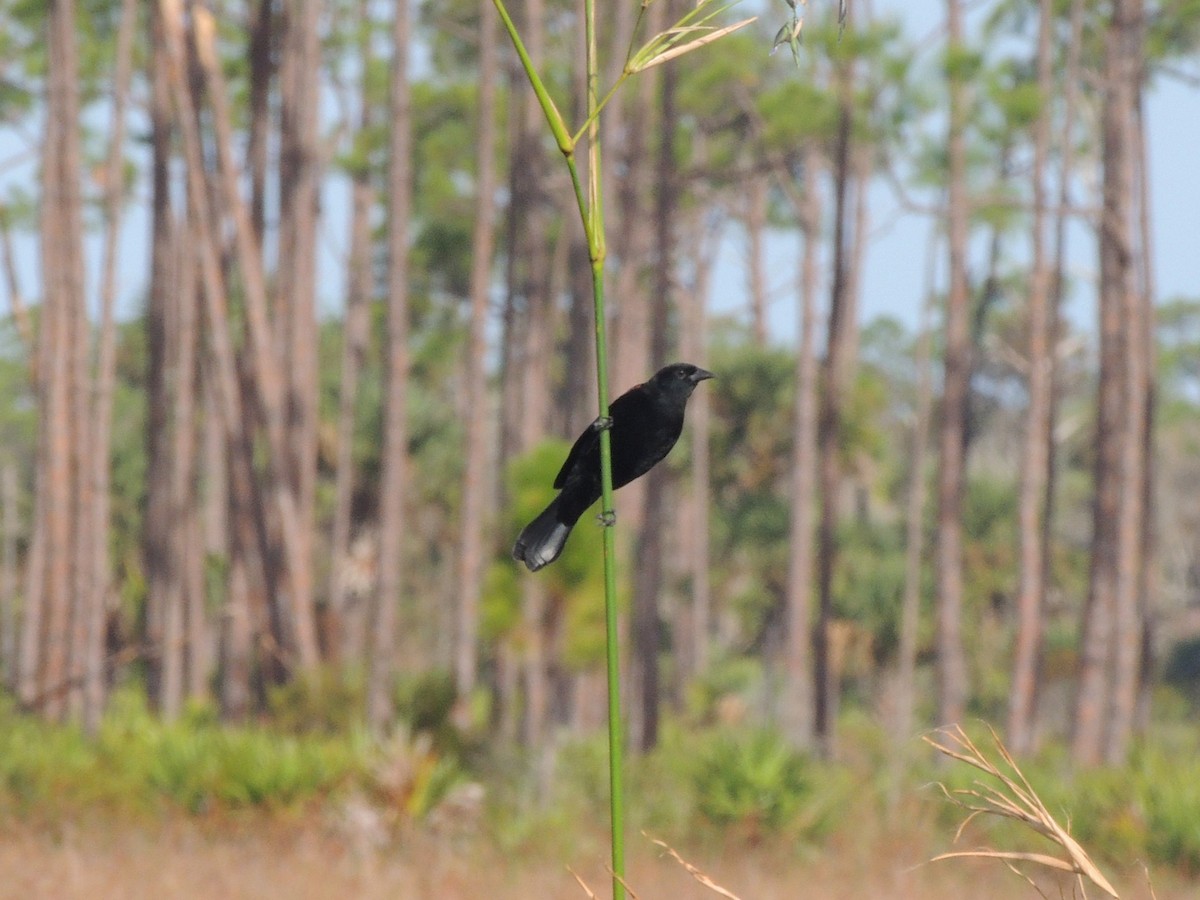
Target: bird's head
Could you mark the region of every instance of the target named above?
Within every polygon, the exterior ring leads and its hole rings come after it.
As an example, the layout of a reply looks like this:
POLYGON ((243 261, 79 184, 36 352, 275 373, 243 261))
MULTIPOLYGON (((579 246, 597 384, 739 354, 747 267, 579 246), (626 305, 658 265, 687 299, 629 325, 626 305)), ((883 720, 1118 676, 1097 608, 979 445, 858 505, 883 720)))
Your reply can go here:
POLYGON ((702 381, 716 377, 713 373, 697 366, 687 363, 674 363, 659 370, 650 381, 669 394, 681 394, 685 397, 689 396, 697 384, 702 381))

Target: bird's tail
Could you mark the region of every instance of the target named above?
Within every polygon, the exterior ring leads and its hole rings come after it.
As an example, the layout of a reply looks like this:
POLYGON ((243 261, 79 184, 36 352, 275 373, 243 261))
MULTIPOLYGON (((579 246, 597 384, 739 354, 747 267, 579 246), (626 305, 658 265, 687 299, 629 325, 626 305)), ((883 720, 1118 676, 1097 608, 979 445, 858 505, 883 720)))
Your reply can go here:
POLYGON ((513 558, 524 562, 530 571, 536 571, 554 561, 561 553, 573 526, 559 522, 557 515, 559 500, 557 496, 543 512, 521 531, 513 550, 513 558))

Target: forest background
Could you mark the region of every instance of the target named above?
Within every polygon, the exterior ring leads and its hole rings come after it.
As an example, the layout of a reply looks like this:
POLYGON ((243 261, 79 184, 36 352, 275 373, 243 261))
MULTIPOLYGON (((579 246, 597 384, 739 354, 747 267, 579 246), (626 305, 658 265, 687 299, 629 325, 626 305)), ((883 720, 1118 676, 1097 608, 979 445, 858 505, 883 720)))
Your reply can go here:
MULTIPOLYGON (((175 811, 363 803, 392 828, 465 807, 501 845, 598 812, 605 688, 599 530, 581 526, 560 562, 532 577, 508 559, 515 531, 545 503, 568 440, 595 416, 588 254, 538 109, 489 3, 17 1, 0 4, 0 381, 0 809, 43 815, 164 803, 175 811)), ((1189 247, 1200 231, 1187 135, 1196 133, 1200 7, 1194 0, 849 4, 844 27, 825 4, 804 10, 803 42, 768 52, 789 7, 746 3, 728 15, 761 15, 756 25, 639 76, 605 108, 612 386, 617 393, 677 358, 717 372, 693 397, 685 437, 666 465, 618 495, 628 742, 639 751, 634 818, 674 832, 825 845, 852 825, 848 796, 900 824, 930 767, 916 736, 936 724, 985 720, 1061 794, 1078 830, 1124 864, 1148 858, 1186 876, 1200 867, 1200 297, 1189 247)), ((531 54, 563 110, 583 108, 581 32, 573 4, 528 0, 512 7, 531 54)), ((615 5, 600 35, 612 85, 626 53, 682 14, 678 0, 615 5)))

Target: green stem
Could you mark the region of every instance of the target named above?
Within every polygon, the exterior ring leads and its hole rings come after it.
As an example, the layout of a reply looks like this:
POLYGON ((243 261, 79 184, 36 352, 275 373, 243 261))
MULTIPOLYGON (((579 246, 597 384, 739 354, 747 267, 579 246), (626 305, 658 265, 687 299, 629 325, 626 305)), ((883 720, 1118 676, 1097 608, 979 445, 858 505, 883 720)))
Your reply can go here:
POLYGON ((559 148, 568 158, 574 149, 574 143, 557 107, 541 79, 502 0, 494 0, 494 5, 508 33, 545 116, 559 148))
MULTIPOLYGON (((604 572, 608 697, 608 717, 612 891, 614 900, 623 900, 625 868, 623 799, 623 733, 620 706, 620 669, 616 581, 615 520, 611 467, 611 434, 606 428, 600 435, 604 572)), ((592 272, 594 306, 597 383, 600 416, 607 418, 609 414, 604 269, 606 253, 601 172, 601 149, 598 116, 598 71, 594 0, 584 0, 586 53, 589 169, 589 214, 585 218, 592 272)))
MULTIPOLYGON (((593 285, 597 384, 600 417, 606 419, 609 415, 606 321, 604 298, 604 263, 606 259, 598 114, 628 75, 624 71, 603 101, 599 101, 594 0, 584 0, 587 83, 587 118, 575 137, 569 133, 554 102, 539 77, 502 0, 493 0, 568 167, 589 249, 593 285), (589 137, 589 176, 586 194, 578 172, 574 150, 585 131, 589 137)), ((599 436, 602 496, 603 548, 607 662, 612 891, 614 900, 623 900, 625 870, 623 796, 623 731, 620 711, 618 621, 611 441, 610 430, 604 429, 599 436)))

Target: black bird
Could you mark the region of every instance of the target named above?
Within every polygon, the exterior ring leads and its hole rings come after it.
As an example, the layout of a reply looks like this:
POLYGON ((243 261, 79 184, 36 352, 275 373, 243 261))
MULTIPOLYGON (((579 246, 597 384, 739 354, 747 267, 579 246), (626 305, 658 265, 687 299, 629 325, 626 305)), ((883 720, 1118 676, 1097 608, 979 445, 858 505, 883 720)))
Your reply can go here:
MULTIPOLYGON (((687 363, 676 363, 663 368, 646 382, 633 387, 610 404, 612 471, 613 488, 619 488, 645 473, 666 456, 682 433, 686 403, 698 382, 715 377, 712 372, 687 363)), ((561 492, 520 534, 513 549, 513 558, 524 562, 530 571, 536 571, 552 562, 560 555, 571 530, 581 516, 601 495, 600 452, 599 439, 602 423, 598 419, 577 438, 552 486, 561 492)))

